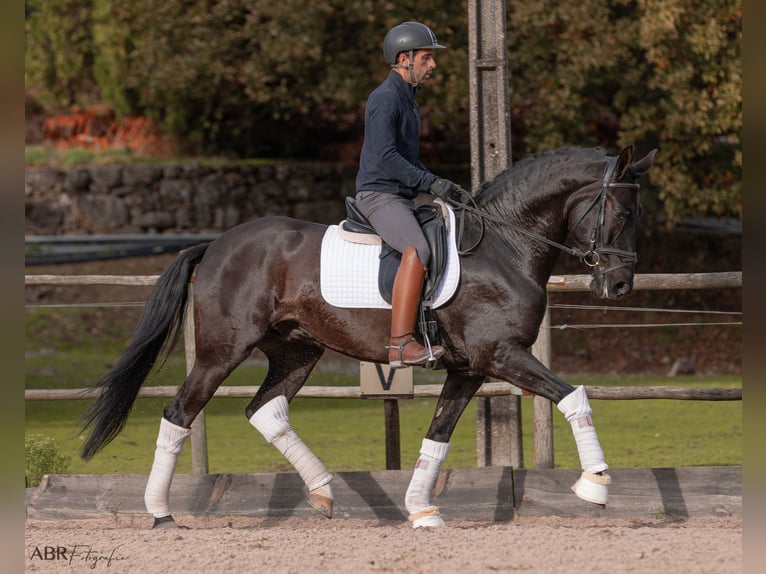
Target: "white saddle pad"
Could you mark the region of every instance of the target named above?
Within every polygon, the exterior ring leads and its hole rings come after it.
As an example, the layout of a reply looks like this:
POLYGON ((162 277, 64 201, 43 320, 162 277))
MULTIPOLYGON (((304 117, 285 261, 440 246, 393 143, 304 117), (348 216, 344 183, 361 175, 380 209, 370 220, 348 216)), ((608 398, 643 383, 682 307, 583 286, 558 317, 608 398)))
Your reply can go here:
MULTIPOLYGON (((392 308, 380 295, 378 285, 380 245, 369 245, 350 242, 340 237, 338 225, 330 225, 324 236, 321 247, 320 272, 321 294, 328 303, 336 307, 355 308, 392 308)), ((443 275, 432 296, 434 309, 448 302, 455 293, 460 277, 460 260, 458 255, 455 234, 455 215, 448 207, 449 219, 448 248, 447 261, 443 275)))

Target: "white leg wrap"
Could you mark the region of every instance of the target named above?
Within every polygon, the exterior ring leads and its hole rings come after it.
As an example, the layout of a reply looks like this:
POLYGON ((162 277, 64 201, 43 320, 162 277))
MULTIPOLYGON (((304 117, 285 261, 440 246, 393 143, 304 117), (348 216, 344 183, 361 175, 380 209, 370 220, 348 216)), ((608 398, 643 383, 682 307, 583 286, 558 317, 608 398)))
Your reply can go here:
MULTIPOLYGON (((307 447, 290 426, 288 410, 288 402, 285 396, 280 395, 264 405, 251 416, 250 422, 264 437, 268 442, 276 447, 292 464, 303 480, 310 492, 325 486, 332 480, 332 476, 317 457, 307 447)), ((329 491, 329 498, 333 497, 329 491)))
POLYGON ((582 469, 593 474, 606 470, 608 466, 605 461, 604 454, 599 442, 591 416, 592 411, 583 385, 581 385, 559 402, 557 406, 571 425, 578 450, 582 469))
POLYGON ((162 518, 170 515, 169 504, 169 492, 178 456, 182 451, 185 440, 191 434, 191 430, 172 424, 163 417, 161 421, 157 440, 154 460, 145 491, 145 504, 148 512, 156 518, 162 518))
POLYGON ((405 498, 405 505, 410 514, 410 518, 414 528, 429 526, 440 526, 444 525, 437 508, 432 506, 430 501, 432 491, 438 477, 441 466, 447 456, 450 446, 449 442, 445 443, 433 441, 428 439, 423 439, 419 457, 416 463, 412 478, 407 490, 405 498))

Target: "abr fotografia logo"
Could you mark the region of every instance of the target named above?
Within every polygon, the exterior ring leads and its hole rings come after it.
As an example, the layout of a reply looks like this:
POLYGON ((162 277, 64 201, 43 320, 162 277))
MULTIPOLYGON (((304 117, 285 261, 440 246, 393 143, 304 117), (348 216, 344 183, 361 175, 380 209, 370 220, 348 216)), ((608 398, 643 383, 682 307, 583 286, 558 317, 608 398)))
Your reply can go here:
POLYGON ((84 544, 82 545, 77 544, 70 546, 34 546, 27 557, 31 561, 53 561, 64 564, 69 566, 86 564, 90 569, 94 569, 100 565, 107 567, 114 565, 115 563, 127 560, 127 557, 122 555, 118 551, 121 545, 119 545, 105 552, 95 549, 90 545, 84 544))

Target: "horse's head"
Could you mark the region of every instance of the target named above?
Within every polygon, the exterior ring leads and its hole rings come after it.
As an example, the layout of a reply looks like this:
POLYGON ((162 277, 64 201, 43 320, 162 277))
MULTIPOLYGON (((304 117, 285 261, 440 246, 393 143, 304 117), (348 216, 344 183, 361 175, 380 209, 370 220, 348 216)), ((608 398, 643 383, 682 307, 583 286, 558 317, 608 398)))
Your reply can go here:
POLYGON ((603 179, 599 183, 600 189, 594 193, 592 186, 572 196, 572 202, 567 208, 569 229, 572 238, 582 253, 581 258, 592 276, 591 291, 597 296, 608 299, 617 299, 630 293, 633 287, 634 265, 637 260, 636 243, 640 210, 638 179, 651 168, 657 149, 653 150, 642 159, 633 164, 633 146, 628 146, 621 151, 618 157, 609 157, 603 179))

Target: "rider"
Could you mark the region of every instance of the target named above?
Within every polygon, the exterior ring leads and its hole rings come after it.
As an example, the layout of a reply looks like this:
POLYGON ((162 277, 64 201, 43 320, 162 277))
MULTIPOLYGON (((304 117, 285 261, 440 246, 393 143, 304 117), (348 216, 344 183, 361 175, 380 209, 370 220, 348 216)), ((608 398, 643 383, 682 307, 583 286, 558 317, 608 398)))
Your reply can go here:
MULTIPOLYGON (((392 368, 425 364, 431 357, 427 349, 415 340, 414 333, 420 295, 431 254, 426 240, 414 215, 414 198, 421 192, 429 192, 445 199, 459 199, 461 187, 432 173, 419 161, 420 114, 414 96, 436 67, 434 51, 442 48, 430 27, 418 22, 404 22, 390 29, 384 39, 384 57, 391 70, 384 82, 371 93, 366 104, 364 138, 356 181, 356 205, 386 243, 403 255, 394 281, 392 299, 391 335, 389 345, 389 363, 392 368)), ((445 354, 442 346, 431 346, 433 359, 445 354)))

